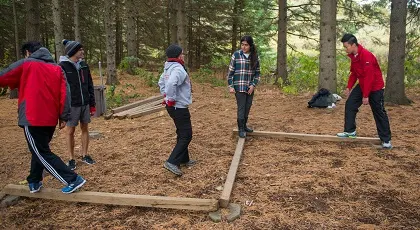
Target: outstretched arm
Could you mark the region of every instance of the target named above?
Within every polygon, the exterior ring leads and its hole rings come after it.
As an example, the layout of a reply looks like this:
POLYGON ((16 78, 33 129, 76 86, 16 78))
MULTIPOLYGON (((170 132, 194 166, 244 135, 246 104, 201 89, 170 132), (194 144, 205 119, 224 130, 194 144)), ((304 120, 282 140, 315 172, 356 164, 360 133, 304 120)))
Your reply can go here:
POLYGON ((0 86, 8 86, 12 89, 18 88, 20 83, 20 79, 23 71, 24 58, 12 64, 8 67, 0 72, 0 86))

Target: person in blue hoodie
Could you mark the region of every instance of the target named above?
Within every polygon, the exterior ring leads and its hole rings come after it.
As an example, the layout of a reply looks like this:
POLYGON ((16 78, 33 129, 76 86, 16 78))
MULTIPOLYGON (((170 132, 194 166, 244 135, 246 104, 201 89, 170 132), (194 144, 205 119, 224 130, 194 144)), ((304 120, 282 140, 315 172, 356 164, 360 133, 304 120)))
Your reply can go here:
POLYGON ((175 44, 171 44, 166 50, 167 61, 165 62, 164 71, 160 77, 158 84, 159 84, 161 94, 164 95, 164 101, 166 105, 166 109, 169 115, 173 120, 176 127, 177 138, 177 142, 164 166, 169 171, 178 176, 182 176, 182 172, 179 165, 183 164, 189 167, 195 164, 196 160, 191 160, 189 156, 188 146, 192 138, 192 129, 190 112, 188 108, 192 101, 192 90, 190 78, 184 64, 184 54, 182 48, 175 44))

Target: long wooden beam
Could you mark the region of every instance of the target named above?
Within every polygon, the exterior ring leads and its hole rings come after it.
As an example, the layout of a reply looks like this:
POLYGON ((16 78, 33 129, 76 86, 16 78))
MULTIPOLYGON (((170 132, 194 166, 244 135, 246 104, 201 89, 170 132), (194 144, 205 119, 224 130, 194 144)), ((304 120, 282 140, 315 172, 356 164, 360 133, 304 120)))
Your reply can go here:
POLYGON ((158 106, 154 107, 152 107, 152 108, 140 111, 133 114, 129 114, 128 117, 131 118, 135 118, 143 116, 157 112, 164 110, 165 110, 165 107, 161 105, 158 106))
MULTIPOLYGON (((261 131, 257 131, 253 130, 255 131, 251 133, 247 133, 247 136, 257 136, 274 137, 282 139, 295 139, 309 141, 321 141, 344 142, 351 142, 364 143, 377 144, 381 144, 381 140, 378 138, 363 137, 349 138, 341 138, 336 136, 330 135, 305 134, 299 133, 293 133, 277 132, 261 131)), ((234 135, 238 133, 238 130, 234 129, 233 131, 234 135)))
POLYGON ((214 211, 218 209, 218 201, 215 199, 182 198, 178 197, 153 196, 110 193, 98 192, 82 191, 74 192, 76 193, 66 194, 62 193, 59 189, 46 188, 42 188, 40 192, 36 193, 30 193, 26 185, 17 185, 9 184, 3 189, 3 193, 11 195, 29 197, 37 198, 58 200, 76 202, 80 202, 104 204, 147 207, 162 208, 187 210, 206 211, 214 211))
POLYGON ((245 138, 239 138, 236 148, 226 180, 224 186, 221 197, 220 196, 219 202, 220 206, 224 208, 228 206, 230 199, 231 194, 239 165, 240 160, 242 155, 245 141, 245 138))
POLYGON ((163 96, 161 95, 157 95, 159 96, 155 96, 147 98, 143 100, 134 102, 117 108, 111 110, 113 114, 117 113, 130 109, 134 108, 141 105, 146 104, 150 102, 151 102, 163 99, 163 96))

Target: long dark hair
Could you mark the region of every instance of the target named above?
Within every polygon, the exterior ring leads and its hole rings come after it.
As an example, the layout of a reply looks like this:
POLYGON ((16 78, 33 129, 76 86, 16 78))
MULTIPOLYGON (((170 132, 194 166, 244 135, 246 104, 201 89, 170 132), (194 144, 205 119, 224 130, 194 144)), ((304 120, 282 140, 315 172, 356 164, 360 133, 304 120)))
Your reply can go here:
POLYGON ((250 63, 253 70, 255 70, 257 66, 258 57, 257 53, 257 49, 256 48, 252 37, 248 35, 246 35, 241 38, 240 43, 243 43, 241 42, 246 41, 250 46, 250 63))

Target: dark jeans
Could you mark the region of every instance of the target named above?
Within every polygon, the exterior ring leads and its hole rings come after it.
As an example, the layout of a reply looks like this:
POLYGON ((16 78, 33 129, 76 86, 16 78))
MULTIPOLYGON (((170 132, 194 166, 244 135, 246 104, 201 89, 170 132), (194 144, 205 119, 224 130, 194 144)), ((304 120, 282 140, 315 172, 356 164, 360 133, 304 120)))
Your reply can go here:
POLYGON ((192 138, 192 131, 191 118, 190 113, 188 108, 177 108, 165 106, 170 116, 173 120, 176 127, 177 138, 177 142, 170 156, 169 157, 168 162, 176 165, 180 165, 182 163, 186 163, 190 160, 189 157, 188 147, 190 142, 192 138))
MULTIPOLYGON (((382 142, 387 142, 391 140, 391 134, 389 121, 384 105, 384 90, 382 89, 380 90, 371 92, 369 96, 369 102, 375 121, 377 129, 378 134, 382 142)), ((363 95, 359 84, 351 92, 349 97, 346 102, 345 109, 345 119, 344 132, 352 132, 356 130, 356 115, 359 110, 359 108, 362 104, 363 95)))
POLYGON ((237 117, 238 121, 240 120, 244 120, 245 122, 245 124, 248 119, 248 117, 252 104, 254 94, 253 92, 250 96, 248 93, 240 92, 236 92, 235 95, 237 103, 237 117))
POLYGON ((65 185, 76 180, 77 174, 71 170, 69 168, 58 156, 51 152, 49 144, 52 138, 55 128, 56 127, 49 127, 25 126, 24 129, 26 139, 30 150, 32 154, 30 174, 27 178, 28 183, 34 183, 42 181, 42 173, 44 168, 52 175, 65 185))

